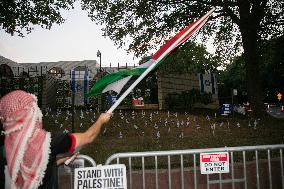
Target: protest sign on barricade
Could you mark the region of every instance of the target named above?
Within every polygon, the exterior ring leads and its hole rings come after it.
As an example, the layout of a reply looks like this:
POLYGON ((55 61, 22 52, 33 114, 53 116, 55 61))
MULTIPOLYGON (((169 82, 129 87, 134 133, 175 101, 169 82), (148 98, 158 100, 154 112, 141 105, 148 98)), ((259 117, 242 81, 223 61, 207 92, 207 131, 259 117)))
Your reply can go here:
POLYGON ((79 168, 75 169, 74 180, 74 188, 79 189, 91 188, 102 189, 127 189, 126 167, 122 164, 116 164, 114 165, 108 165, 93 167, 79 168))

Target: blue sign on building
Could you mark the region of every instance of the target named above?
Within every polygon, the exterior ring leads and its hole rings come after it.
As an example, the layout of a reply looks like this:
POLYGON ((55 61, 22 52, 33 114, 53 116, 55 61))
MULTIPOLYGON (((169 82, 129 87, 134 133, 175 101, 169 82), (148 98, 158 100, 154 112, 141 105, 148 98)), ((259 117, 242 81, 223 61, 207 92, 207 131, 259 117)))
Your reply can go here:
POLYGON ((233 109, 232 104, 223 104, 221 108, 221 115, 228 115, 232 113, 233 109))
POLYGON ((88 103, 88 99, 85 94, 88 92, 89 88, 89 71, 87 67, 86 66, 84 70, 80 70, 72 69, 71 72, 71 85, 72 93, 74 100, 74 105, 85 105, 88 103))
POLYGON ((107 97, 107 101, 109 105, 111 105, 115 103, 117 99, 117 96, 109 95, 107 97))

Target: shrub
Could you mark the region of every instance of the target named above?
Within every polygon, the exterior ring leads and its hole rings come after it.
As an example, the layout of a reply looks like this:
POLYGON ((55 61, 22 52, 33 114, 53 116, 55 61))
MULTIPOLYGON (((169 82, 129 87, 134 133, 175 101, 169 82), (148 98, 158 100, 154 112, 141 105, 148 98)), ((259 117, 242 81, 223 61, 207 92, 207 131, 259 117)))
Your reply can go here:
POLYGON ((169 109, 192 109, 195 103, 202 103, 206 105, 212 102, 212 97, 211 93, 208 93, 200 94, 199 90, 195 89, 191 89, 191 90, 184 91, 180 93, 171 93, 166 97, 165 102, 169 109))

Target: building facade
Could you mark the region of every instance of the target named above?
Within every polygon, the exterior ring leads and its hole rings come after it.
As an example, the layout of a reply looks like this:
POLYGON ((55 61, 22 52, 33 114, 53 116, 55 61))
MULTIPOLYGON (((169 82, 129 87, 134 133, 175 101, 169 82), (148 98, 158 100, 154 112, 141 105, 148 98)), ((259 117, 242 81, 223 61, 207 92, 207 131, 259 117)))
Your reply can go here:
MULTIPOLYGON (((91 88, 98 79, 107 74, 122 69, 133 68, 128 66, 118 67, 100 67, 99 63, 95 60, 71 61, 48 62, 32 63, 17 63, 4 57, 0 56, 0 72, 1 78, 0 82, 1 86, 1 92, 4 86, 9 87, 10 86, 9 82, 16 86, 14 89, 20 88, 29 91, 38 95, 41 100, 42 107, 70 106, 71 102, 71 96, 72 89, 74 94, 79 87, 72 87, 72 78, 84 78, 84 76, 74 76, 74 73, 85 73, 87 69, 88 84, 87 88, 91 88), (19 84, 14 82, 18 80, 19 84), (33 79, 35 78, 42 78, 40 79, 33 79)), ((205 105, 201 104, 197 104, 197 106, 206 108, 215 109, 219 107, 217 82, 215 76, 212 74, 185 74, 173 75, 175 74, 161 75, 158 72, 155 94, 157 94, 157 103, 142 107, 139 108, 143 108, 152 107, 160 109, 165 109, 169 108, 166 101, 168 96, 174 93, 180 94, 184 91, 197 90, 201 93, 208 92, 212 94, 212 103, 205 105)), ((87 101, 85 99, 80 101, 77 105, 82 105, 85 103, 97 104, 102 101, 96 99, 96 103, 87 101)), ((6 90, 0 94, 8 92, 6 90)), ((78 95, 83 98, 84 95, 78 95)))

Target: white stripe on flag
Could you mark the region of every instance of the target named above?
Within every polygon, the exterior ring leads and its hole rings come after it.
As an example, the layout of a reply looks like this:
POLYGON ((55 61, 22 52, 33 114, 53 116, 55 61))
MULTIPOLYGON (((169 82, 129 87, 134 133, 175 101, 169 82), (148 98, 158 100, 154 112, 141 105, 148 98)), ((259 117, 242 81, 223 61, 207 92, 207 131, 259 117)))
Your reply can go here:
POLYGON ((107 86, 106 87, 102 92, 103 93, 111 90, 114 91, 119 94, 121 91, 124 85, 130 80, 132 76, 127 76, 129 77, 126 77, 122 79, 112 83, 107 86))
MULTIPOLYGON (((122 89, 130 79, 133 76, 128 76, 124 78, 116 81, 106 86, 102 92, 103 93, 107 92, 108 91, 114 91, 119 94, 120 93, 122 89)), ((153 62, 154 62, 152 59, 140 65, 136 68, 134 69, 143 68, 147 69, 153 62)))
POLYGON ((153 61, 155 60, 151 59, 150 60, 138 66, 138 68, 146 68, 151 67, 149 66, 155 62, 153 61))

